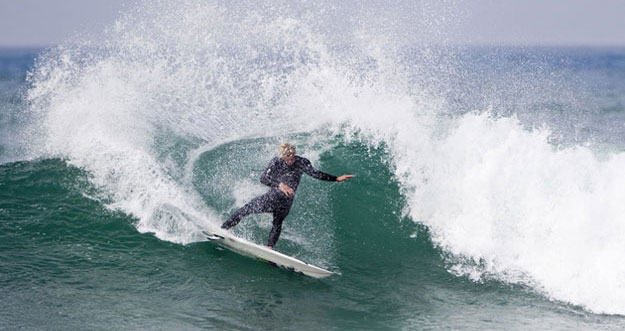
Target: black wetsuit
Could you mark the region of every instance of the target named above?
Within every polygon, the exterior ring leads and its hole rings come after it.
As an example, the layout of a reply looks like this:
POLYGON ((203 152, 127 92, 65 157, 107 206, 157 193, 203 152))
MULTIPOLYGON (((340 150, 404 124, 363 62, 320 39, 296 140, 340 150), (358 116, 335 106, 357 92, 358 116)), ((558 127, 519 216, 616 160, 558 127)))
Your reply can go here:
POLYGON ((273 213, 273 226, 268 239, 268 246, 275 246, 281 232, 282 223, 288 214, 294 199, 294 195, 289 197, 278 188, 279 184, 282 183, 292 188, 295 193, 299 184, 302 174, 305 173, 314 178, 327 181, 336 181, 337 177, 316 170, 306 158, 295 156, 295 162, 291 165, 287 164, 282 158, 278 157, 273 158, 268 166, 264 171, 260 179, 261 183, 271 187, 270 191, 253 199, 234 213, 227 221, 223 223, 222 228, 229 229, 238 224, 242 218, 248 215, 256 213, 273 213))

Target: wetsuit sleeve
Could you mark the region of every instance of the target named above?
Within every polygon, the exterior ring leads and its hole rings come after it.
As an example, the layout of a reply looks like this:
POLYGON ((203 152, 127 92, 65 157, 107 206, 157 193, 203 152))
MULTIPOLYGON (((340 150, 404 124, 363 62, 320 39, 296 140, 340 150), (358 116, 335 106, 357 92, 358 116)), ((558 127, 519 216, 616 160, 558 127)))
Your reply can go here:
POLYGON ((273 177, 276 172, 276 163, 277 163, 275 159, 272 159, 270 163, 266 169, 263 172, 260 178, 260 182, 265 185, 272 187, 278 187, 280 183, 281 182, 277 179, 273 177))
POLYGON ((314 168, 309 160, 305 159, 304 158, 303 167, 303 172, 312 177, 316 179, 327 181, 336 181, 337 177, 320 171, 314 168))

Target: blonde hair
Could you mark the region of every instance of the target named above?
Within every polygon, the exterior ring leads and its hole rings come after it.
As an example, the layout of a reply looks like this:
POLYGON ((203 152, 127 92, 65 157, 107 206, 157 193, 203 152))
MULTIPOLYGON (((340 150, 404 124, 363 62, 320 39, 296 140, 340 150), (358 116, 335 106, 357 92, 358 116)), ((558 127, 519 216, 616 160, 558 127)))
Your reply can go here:
POLYGON ((296 150, 294 146, 289 143, 285 142, 280 145, 278 152, 280 156, 284 156, 293 155, 296 153, 296 150))

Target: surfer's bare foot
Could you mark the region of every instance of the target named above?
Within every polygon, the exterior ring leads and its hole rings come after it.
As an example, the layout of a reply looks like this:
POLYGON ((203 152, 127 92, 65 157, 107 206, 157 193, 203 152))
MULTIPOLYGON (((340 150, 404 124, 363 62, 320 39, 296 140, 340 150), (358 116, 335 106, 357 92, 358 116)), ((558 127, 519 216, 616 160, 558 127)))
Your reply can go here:
POLYGON ((272 250, 273 250, 273 246, 267 246, 267 248, 271 249, 272 250))

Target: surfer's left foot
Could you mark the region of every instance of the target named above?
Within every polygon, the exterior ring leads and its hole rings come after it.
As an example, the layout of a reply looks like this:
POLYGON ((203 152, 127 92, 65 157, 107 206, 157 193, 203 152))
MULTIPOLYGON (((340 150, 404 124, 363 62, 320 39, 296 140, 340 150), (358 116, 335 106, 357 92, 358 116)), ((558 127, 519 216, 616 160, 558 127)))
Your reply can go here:
POLYGON ((267 248, 271 249, 272 250, 273 250, 273 246, 267 246, 267 248))

